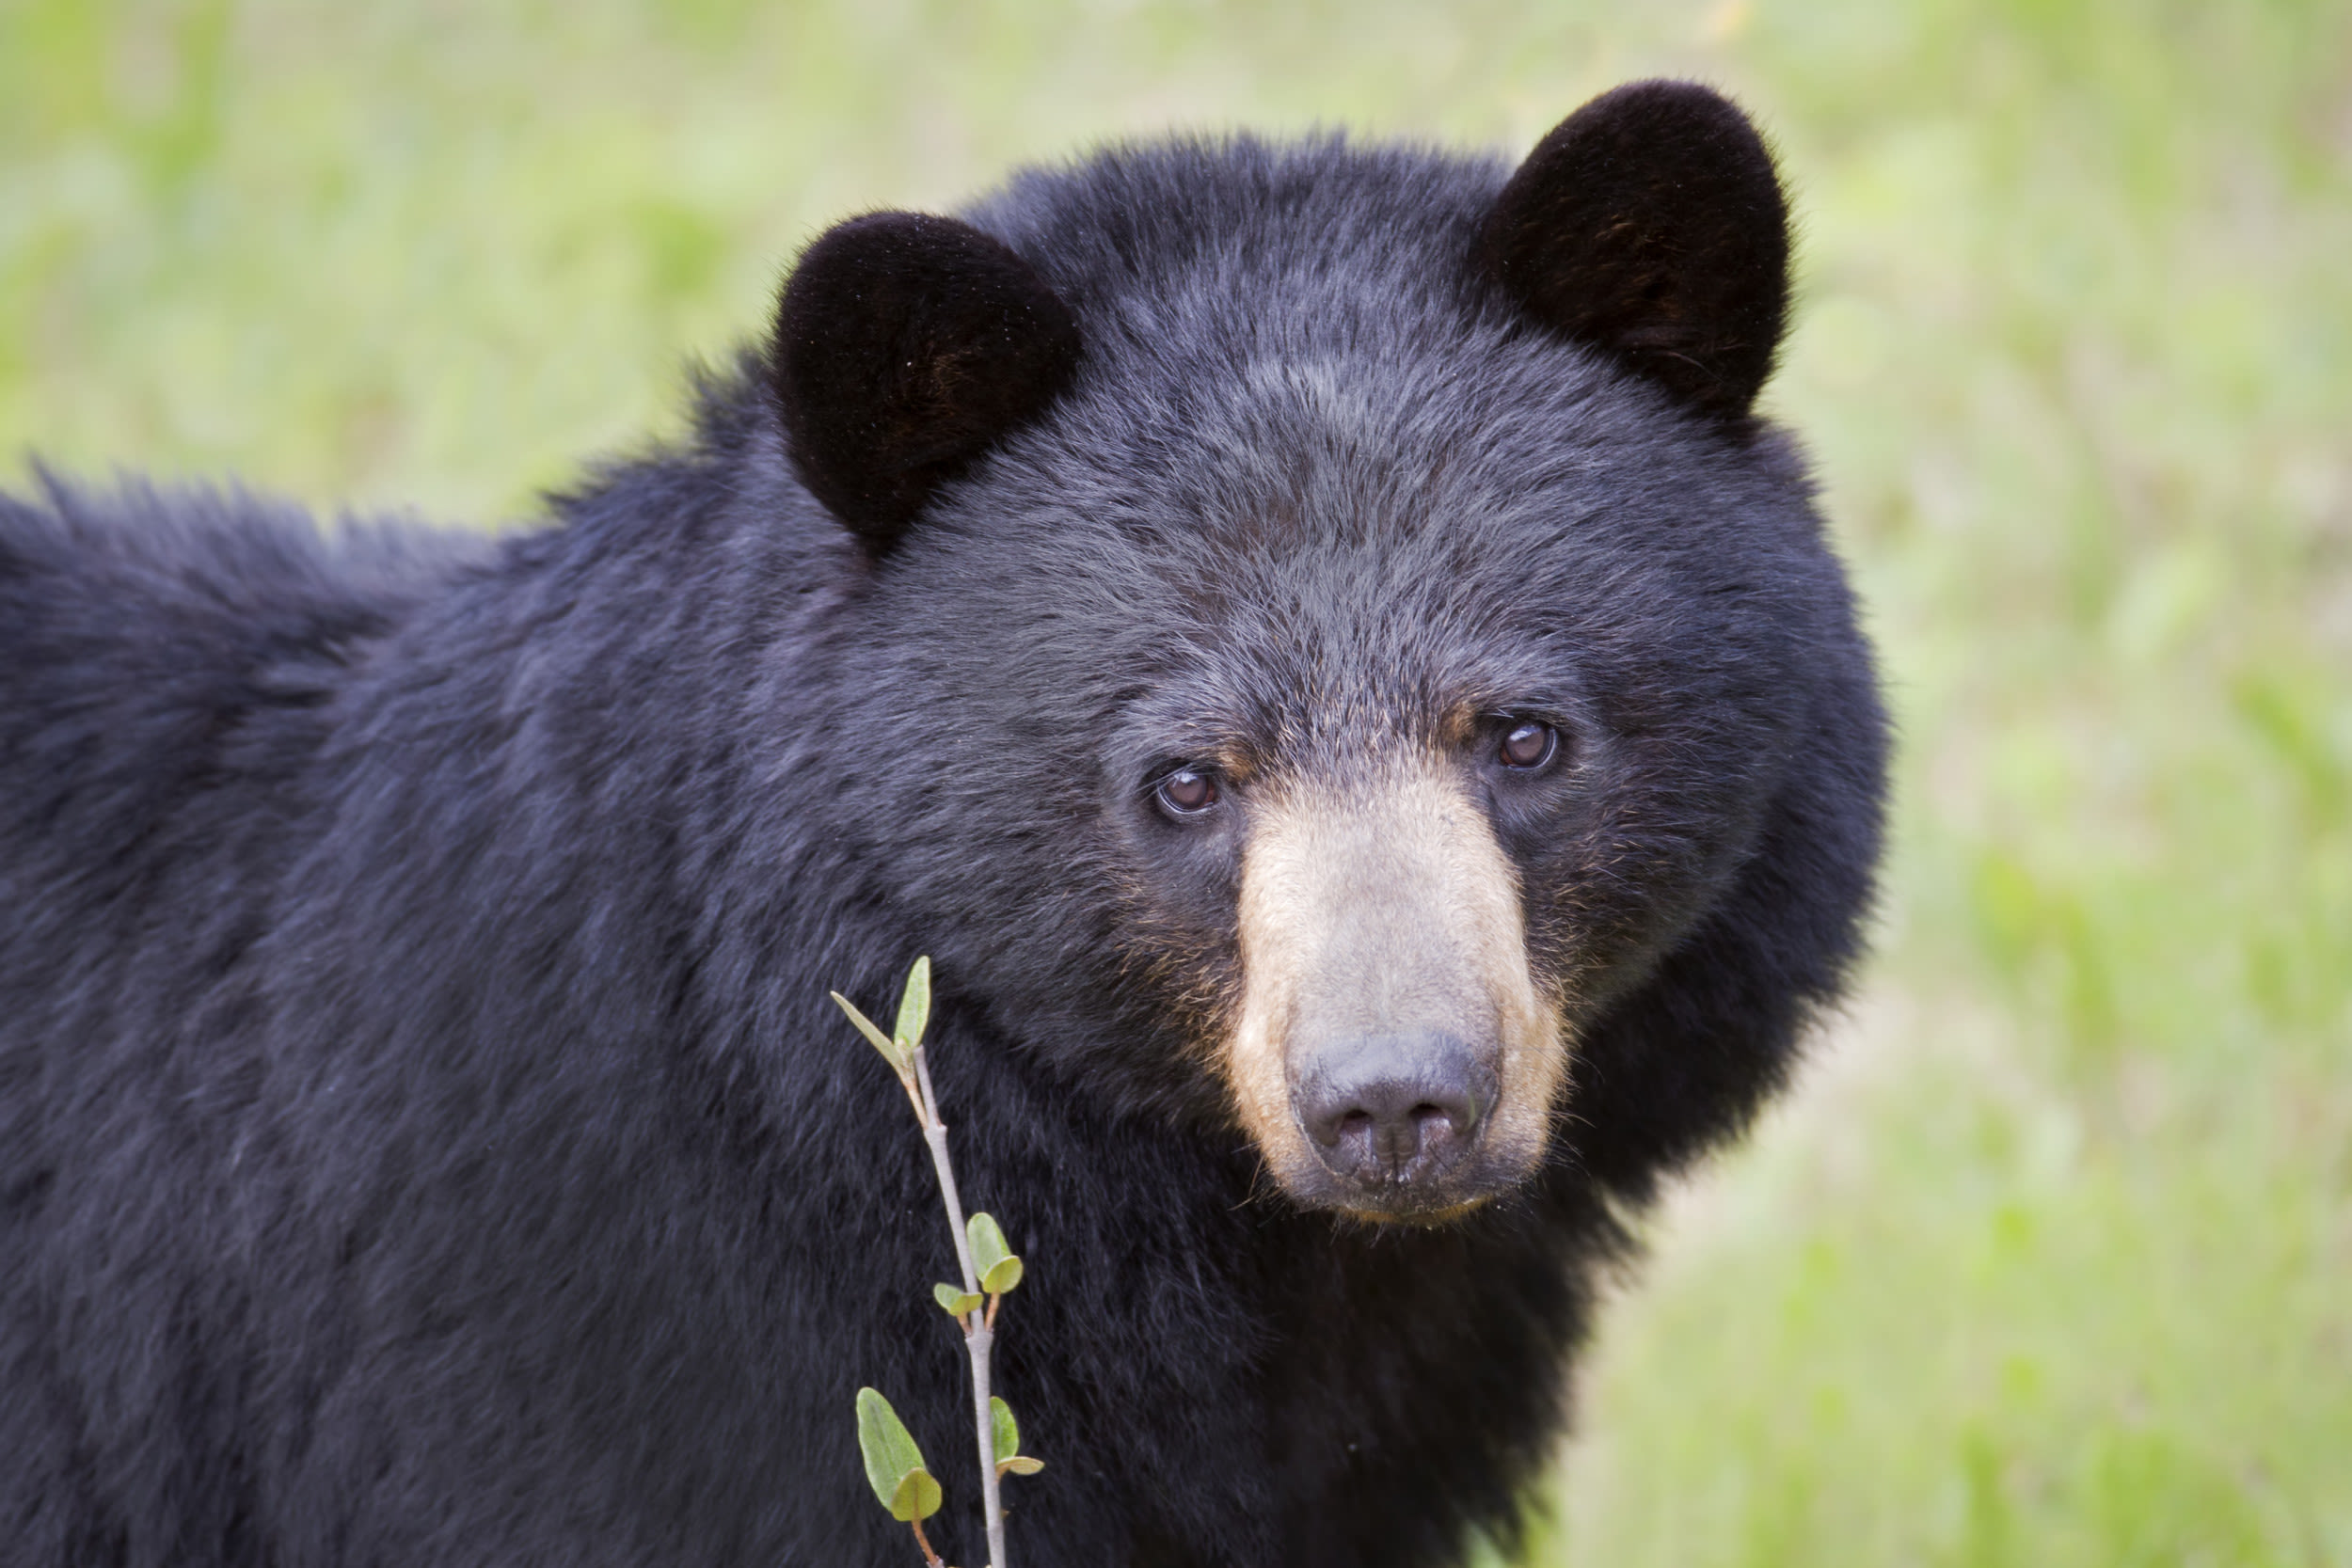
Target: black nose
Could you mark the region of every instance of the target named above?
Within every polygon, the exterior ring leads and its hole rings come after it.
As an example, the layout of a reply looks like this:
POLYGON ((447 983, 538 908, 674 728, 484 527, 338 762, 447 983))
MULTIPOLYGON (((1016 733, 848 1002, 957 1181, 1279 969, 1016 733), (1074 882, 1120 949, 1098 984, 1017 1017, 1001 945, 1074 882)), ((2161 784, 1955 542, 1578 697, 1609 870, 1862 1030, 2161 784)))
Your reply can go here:
POLYGON ((1360 1182, 1406 1183, 1432 1179, 1452 1168, 1474 1144, 1479 1126, 1495 1101, 1495 1073, 1466 1043, 1447 1035, 1375 1037, 1319 1050, 1299 1082, 1294 1103, 1302 1126, 1324 1164, 1337 1175, 1360 1182))

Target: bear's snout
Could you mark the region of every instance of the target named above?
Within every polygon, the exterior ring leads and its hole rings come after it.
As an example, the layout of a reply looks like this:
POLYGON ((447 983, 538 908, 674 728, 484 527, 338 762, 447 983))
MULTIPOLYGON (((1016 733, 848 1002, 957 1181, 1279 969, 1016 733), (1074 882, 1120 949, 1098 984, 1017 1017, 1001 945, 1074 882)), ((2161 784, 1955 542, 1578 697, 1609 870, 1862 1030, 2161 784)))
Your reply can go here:
POLYGON ((1497 1075, 1487 1057, 1454 1034, 1428 1032, 1336 1042, 1315 1053, 1299 1075, 1293 1108, 1317 1156, 1332 1175, 1366 1187, 1399 1186, 1443 1180, 1475 1146, 1486 1116, 1498 1098, 1497 1075))
POLYGON ((1565 1080, 1568 1049, 1558 1010, 1530 967, 1517 873, 1461 779, 1441 757, 1414 754, 1345 777, 1295 777, 1259 790, 1248 803, 1238 917, 1243 974, 1239 1006, 1219 1058, 1239 1115, 1282 1189, 1297 1202, 1371 1219, 1426 1223, 1449 1218, 1509 1190, 1539 1166, 1565 1080))

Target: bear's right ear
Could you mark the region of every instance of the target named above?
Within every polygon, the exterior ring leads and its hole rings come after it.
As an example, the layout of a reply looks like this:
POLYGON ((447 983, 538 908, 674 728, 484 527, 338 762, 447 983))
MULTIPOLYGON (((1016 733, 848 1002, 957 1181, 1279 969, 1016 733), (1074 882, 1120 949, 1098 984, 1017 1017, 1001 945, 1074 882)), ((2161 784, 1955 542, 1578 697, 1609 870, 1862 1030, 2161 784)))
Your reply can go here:
POLYGON ((782 293, 770 374, 791 457, 804 484, 879 560, 896 545, 935 486, 958 474, 999 438, 1039 415, 1066 385, 1080 357, 1080 337, 1072 313, 1031 266, 1005 245, 957 220, 907 212, 880 212, 843 222, 825 232, 804 253, 782 293))
POLYGON ((1651 81, 1626 85, 1593 100, 1547 135, 1505 185, 1478 235, 1474 260, 1524 311, 1560 335, 1602 350, 1704 413, 1733 423, 1745 418, 1771 370, 1786 319, 1788 248, 1787 210, 1769 150, 1745 116, 1728 100, 1695 83, 1651 81))

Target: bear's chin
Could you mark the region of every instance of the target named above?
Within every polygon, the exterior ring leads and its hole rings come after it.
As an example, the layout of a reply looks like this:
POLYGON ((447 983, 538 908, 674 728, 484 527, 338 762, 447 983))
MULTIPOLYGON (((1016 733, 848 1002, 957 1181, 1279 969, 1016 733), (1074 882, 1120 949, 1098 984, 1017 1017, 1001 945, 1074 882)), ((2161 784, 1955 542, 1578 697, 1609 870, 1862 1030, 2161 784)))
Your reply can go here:
POLYGON ((1442 1228, 1484 1209, 1499 1195, 1487 1194, 1437 1209, 1389 1210, 1350 1207, 1336 1208, 1332 1212, 1345 1218, 1374 1225, 1428 1229, 1442 1228))
POLYGON ((1541 1159, 1509 1159, 1481 1148, 1458 1168, 1437 1180, 1368 1183, 1338 1175, 1313 1161, 1287 1160, 1274 1169, 1276 1181, 1289 1200, 1302 1208, 1373 1225, 1435 1228, 1455 1223, 1518 1191, 1533 1176, 1541 1159))

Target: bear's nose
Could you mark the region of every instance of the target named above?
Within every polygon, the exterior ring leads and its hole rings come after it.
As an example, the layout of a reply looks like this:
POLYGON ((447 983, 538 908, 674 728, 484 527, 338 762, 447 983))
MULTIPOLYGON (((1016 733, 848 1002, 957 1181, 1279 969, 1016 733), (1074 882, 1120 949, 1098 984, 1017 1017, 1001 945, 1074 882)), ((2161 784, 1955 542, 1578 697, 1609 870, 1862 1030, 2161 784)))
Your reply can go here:
POLYGON ((1365 1039, 1320 1051, 1293 1097, 1301 1127, 1327 1169, 1343 1178, 1365 1184, 1406 1184, 1436 1178, 1450 1170, 1475 1143, 1478 1128, 1496 1099, 1496 1075, 1466 1043, 1452 1036, 1433 1034, 1365 1039))

